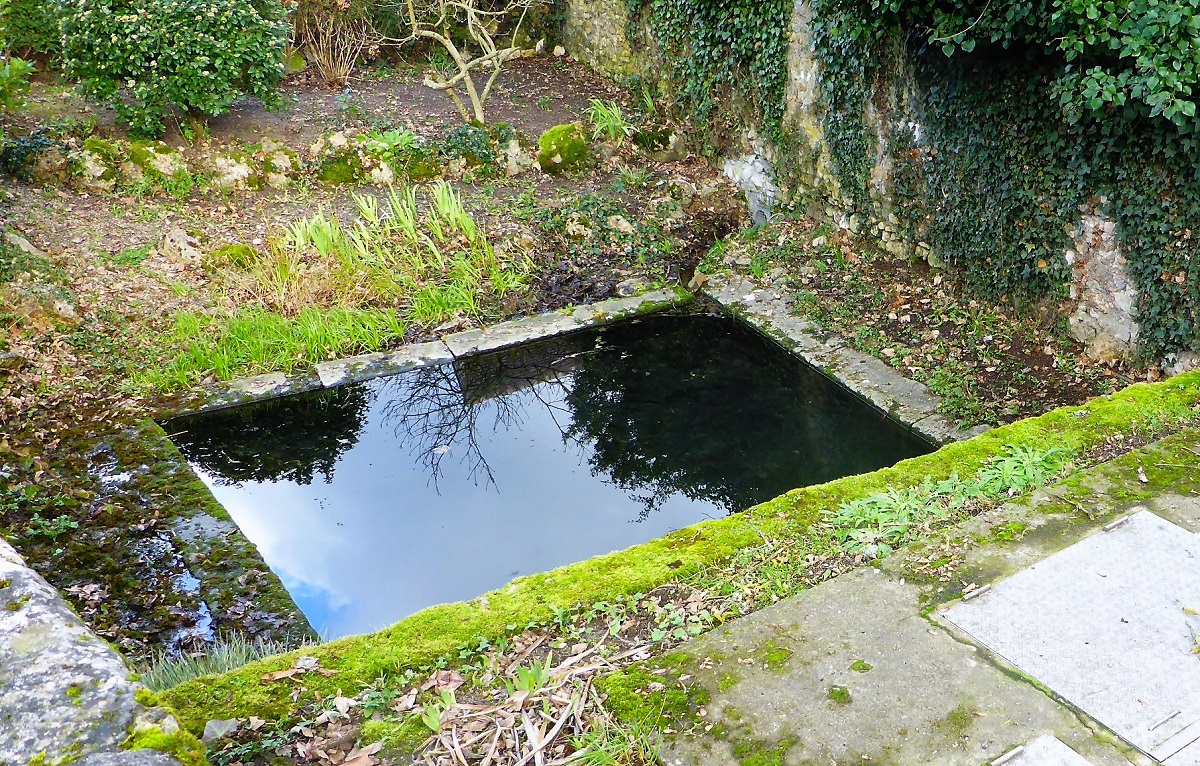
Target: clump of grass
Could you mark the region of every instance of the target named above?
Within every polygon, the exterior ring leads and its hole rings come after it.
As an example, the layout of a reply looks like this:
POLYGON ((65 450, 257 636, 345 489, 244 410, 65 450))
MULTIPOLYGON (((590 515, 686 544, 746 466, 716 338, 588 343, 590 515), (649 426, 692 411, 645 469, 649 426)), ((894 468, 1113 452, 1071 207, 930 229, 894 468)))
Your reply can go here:
POLYGON ((240 633, 221 634, 214 644, 203 654, 172 657, 163 652, 151 658, 140 674, 140 681, 153 691, 162 691, 203 676, 231 671, 268 656, 281 654, 315 644, 309 639, 280 640, 251 639, 240 633))
POLYGON ((371 351, 403 340, 406 325, 394 310, 340 308, 306 308, 291 318, 259 307, 248 307, 223 318, 189 312, 177 313, 173 330, 166 343, 177 351, 165 364, 149 367, 135 375, 135 381, 160 390, 175 390, 207 377, 222 380, 271 371, 290 373, 303 366, 344 356, 371 351))
POLYGON ((403 340, 407 328, 433 326, 458 316, 496 316, 506 296, 524 289, 533 265, 527 260, 507 260, 497 255, 487 237, 451 186, 439 181, 425 190, 426 204, 421 206, 417 187, 393 188, 386 197, 354 196, 358 216, 349 226, 323 211, 289 225, 263 249, 217 275, 218 285, 236 308, 224 314, 179 313, 173 330, 163 341, 170 361, 140 375, 139 380, 161 390, 173 390, 210 376, 221 381, 248 374, 291 370, 344 355, 373 351, 403 340))
POLYGON ((603 138, 608 141, 613 142, 619 147, 634 131, 634 126, 624 115, 619 105, 614 101, 604 101, 600 99, 592 99, 587 113, 589 121, 594 125, 593 139, 603 138))

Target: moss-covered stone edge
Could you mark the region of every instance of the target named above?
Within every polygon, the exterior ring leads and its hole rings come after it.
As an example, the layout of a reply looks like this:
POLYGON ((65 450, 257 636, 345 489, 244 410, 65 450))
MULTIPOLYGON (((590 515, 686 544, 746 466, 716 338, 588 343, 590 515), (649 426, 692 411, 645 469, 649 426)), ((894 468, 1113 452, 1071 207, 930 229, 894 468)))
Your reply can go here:
POLYGON ((230 673, 195 680, 163 693, 164 700, 179 712, 184 727, 199 732, 207 719, 255 716, 271 719, 287 718, 297 707, 340 690, 348 691, 386 674, 430 665, 477 637, 498 640, 530 624, 551 620, 553 611, 648 590, 727 559, 741 548, 760 543, 763 536, 781 536, 817 522, 826 508, 888 488, 915 486, 929 476, 935 480, 974 471, 1010 445, 1057 446, 1081 452, 1105 442, 1113 434, 1192 419, 1200 400, 1200 371, 1157 383, 1136 384, 1115 394, 994 429, 976 437, 878 471, 792 491, 738 515, 687 527, 647 543, 544 573, 528 576, 472 601, 431 607, 374 634, 349 637, 305 650, 337 675, 299 677, 296 684, 261 681, 264 673, 292 666, 297 653, 268 658, 230 673), (302 685, 295 702, 292 691, 302 685))

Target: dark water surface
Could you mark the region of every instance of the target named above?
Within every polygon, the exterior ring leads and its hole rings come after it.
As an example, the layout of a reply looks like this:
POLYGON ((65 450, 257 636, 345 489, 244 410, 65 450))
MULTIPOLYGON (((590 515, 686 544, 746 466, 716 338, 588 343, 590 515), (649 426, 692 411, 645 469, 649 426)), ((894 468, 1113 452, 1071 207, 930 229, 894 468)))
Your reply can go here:
POLYGON ((165 426, 183 453, 282 580, 319 634, 328 638, 378 629, 432 604, 473 598, 512 579, 643 542, 680 527, 746 509, 790 489, 872 470, 930 450, 929 445, 880 415, 767 339, 734 321, 710 316, 655 316, 471 359, 330 390, 173 421, 165 426))

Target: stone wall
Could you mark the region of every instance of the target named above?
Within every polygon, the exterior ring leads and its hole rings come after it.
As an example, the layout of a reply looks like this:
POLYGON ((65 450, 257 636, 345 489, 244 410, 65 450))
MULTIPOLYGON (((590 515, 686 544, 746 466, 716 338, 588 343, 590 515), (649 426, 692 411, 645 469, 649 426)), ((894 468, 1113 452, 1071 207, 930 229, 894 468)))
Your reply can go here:
POLYGON ((575 58, 588 64, 596 70, 611 77, 617 78, 643 74, 644 55, 635 53, 626 33, 626 9, 625 0, 568 0, 562 34, 562 41, 568 52, 575 58))
MULTIPOLYGON (((809 0, 796 0, 790 29, 788 75, 784 121, 791 143, 783 149, 762 141, 751 124, 743 133, 740 146, 731 147, 722 160, 731 179, 740 185, 757 208, 765 187, 781 200, 802 200, 841 227, 873 237, 883 249, 898 256, 924 258, 936 267, 942 265, 938 254, 926 243, 903 232, 893 211, 902 202, 891 187, 891 159, 886 149, 888 137, 901 130, 912 134, 917 150, 928 151, 920 109, 921 95, 902 51, 898 51, 886 82, 875 83, 875 94, 862 117, 869 130, 875 132, 880 149, 871 173, 870 193, 876 207, 869 215, 857 210, 839 185, 822 127, 821 71, 811 41, 812 8, 809 0)), ((1072 299, 1078 301, 1070 322, 1073 335, 1087 346, 1090 355, 1107 361, 1132 355, 1138 334, 1135 311, 1137 291, 1125 272, 1125 263, 1116 244, 1114 223, 1086 211, 1078 222, 1063 222, 1077 231, 1073 247, 1062 255, 1074 271, 1072 299)), ((570 54, 609 75, 639 75, 657 81, 666 70, 656 55, 643 53, 654 49, 647 30, 640 30, 635 45, 628 40, 625 0, 567 0, 567 20, 563 38, 570 54)))
POLYGON ((122 658, 107 644, 89 630, 49 583, 27 566, 12 547, 0 539, 0 766, 26 766, 37 761, 49 766, 70 761, 89 766, 105 764, 133 766, 178 766, 178 760, 155 750, 127 750, 139 737, 186 746, 191 738, 181 734, 174 719, 161 708, 151 707, 122 658))

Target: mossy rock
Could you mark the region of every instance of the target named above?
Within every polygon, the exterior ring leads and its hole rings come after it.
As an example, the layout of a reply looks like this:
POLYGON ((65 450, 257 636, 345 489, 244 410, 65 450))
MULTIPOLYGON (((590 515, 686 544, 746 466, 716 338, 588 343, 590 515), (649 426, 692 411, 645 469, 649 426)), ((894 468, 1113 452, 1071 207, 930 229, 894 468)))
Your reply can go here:
POLYGON ((202 267, 207 273, 212 274, 229 268, 243 270, 247 269, 260 257, 257 251, 253 246, 243 243, 224 245, 216 248, 205 255, 202 260, 202 267))
POLYGON ((209 180, 213 187, 222 190, 260 190, 265 184, 264 174, 254 154, 256 147, 251 147, 250 151, 237 149, 214 154, 210 162, 209 180))
POLYGON ((360 157, 352 150, 343 150, 324 158, 321 162, 317 173, 319 180, 328 185, 355 185, 364 183, 367 176, 360 157))
POLYGON ((179 152, 161 141, 136 141, 129 144, 122 170, 133 180, 140 180, 148 175, 152 177, 173 178, 188 170, 186 162, 179 152))
POLYGON ((300 51, 295 47, 290 45, 284 48, 282 59, 285 75, 297 74, 306 70, 308 66, 308 62, 300 51))
POLYGON ((301 169, 301 163, 298 153, 286 145, 267 139, 259 146, 259 152, 262 157, 262 174, 266 185, 272 188, 287 188, 301 169))
POLYGON ((554 127, 543 133, 539 140, 538 163, 545 172, 555 174, 585 167, 592 161, 593 154, 581 122, 575 122, 554 127))

